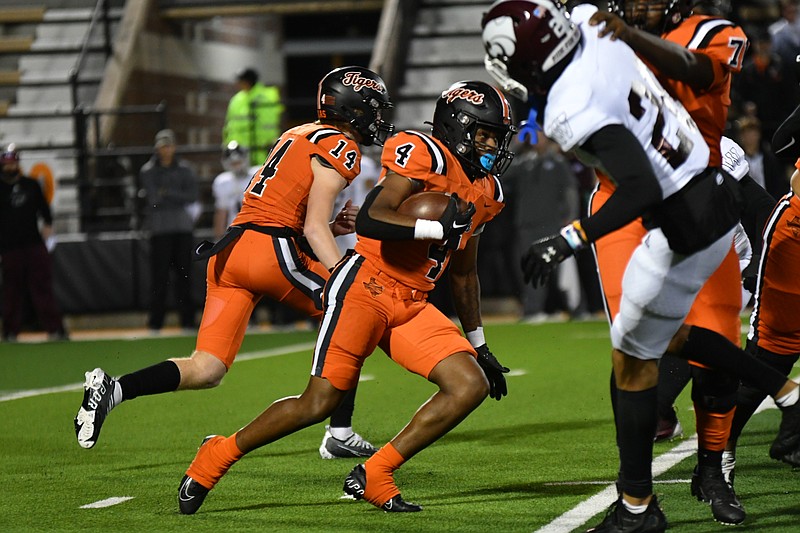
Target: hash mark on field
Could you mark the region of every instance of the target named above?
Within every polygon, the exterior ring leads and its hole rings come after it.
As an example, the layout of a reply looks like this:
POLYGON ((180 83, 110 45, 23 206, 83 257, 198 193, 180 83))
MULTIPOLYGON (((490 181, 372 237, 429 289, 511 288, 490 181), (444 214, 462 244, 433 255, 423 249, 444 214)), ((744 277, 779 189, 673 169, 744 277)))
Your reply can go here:
POLYGON ((112 497, 102 500, 81 506, 79 507, 82 509, 95 509, 108 507, 116 505, 132 499, 135 497, 125 497, 112 497))

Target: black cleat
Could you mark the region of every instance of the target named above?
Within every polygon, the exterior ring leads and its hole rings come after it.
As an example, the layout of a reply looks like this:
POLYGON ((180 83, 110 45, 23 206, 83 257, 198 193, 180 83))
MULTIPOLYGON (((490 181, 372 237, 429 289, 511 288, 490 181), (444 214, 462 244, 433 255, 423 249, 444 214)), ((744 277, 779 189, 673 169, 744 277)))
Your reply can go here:
MULTIPOLYGON (((366 482, 366 472, 363 465, 359 464, 354 467, 345 480, 343 488, 344 492, 356 500, 363 499, 366 482)), ((379 507, 386 512, 417 512, 422 511, 422 507, 416 504, 404 501, 399 493, 379 507)))
POLYGON ((207 489, 186 474, 182 480, 179 489, 178 498, 179 508, 181 513, 187 515, 194 514, 201 506, 210 490, 207 489))
POLYGON ((91 448, 96 444, 104 421, 108 414, 115 406, 113 391, 116 384, 116 380, 107 375, 102 369, 97 368, 92 371, 85 373, 84 394, 83 400, 78 412, 74 419, 74 428, 79 445, 84 448, 91 448))
POLYGON ((769 454, 771 458, 785 462, 795 467, 800 467, 800 401, 792 405, 781 409, 782 413, 782 418, 778 433, 773 442, 770 449, 769 454))
MULTIPOLYGON (((210 490, 206 488, 192 478, 187 474, 182 479, 179 487, 178 500, 180 512, 187 515, 194 514, 202 506, 203 502, 210 490)), ((208 435, 202 441, 199 449, 209 440, 217 435, 208 435)))
POLYGON ((709 503, 715 520, 726 525, 736 525, 741 523, 746 519, 746 514, 731 485, 726 482, 721 470, 696 467, 691 479, 691 494, 701 501, 709 503))
POLYGON ((595 527, 587 531, 587 533, 660 533, 665 531, 668 525, 665 517, 658 504, 657 498, 654 494, 644 513, 640 514, 634 514, 625 509, 621 495, 617 501, 610 506, 603 521, 595 527))

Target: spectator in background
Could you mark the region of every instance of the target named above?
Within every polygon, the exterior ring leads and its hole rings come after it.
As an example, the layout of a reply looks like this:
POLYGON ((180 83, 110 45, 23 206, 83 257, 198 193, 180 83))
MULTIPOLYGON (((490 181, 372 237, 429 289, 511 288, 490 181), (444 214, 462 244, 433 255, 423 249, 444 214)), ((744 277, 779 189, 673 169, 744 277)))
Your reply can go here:
POLYGON ((228 105, 222 136, 224 145, 236 140, 240 145, 249 150, 251 165, 262 165, 270 148, 281 132, 281 117, 284 107, 281 103, 279 88, 275 86, 266 86, 258 82, 258 73, 250 67, 238 73, 236 78, 239 90, 231 99, 228 105))
POLYGON ((794 80, 794 76, 791 71, 794 62, 788 63, 774 50, 767 31, 757 28, 748 28, 747 33, 752 42, 751 52, 745 61, 740 74, 734 77, 736 104, 742 115, 756 116, 761 122, 762 133, 765 139, 770 139, 778 125, 793 110, 793 103, 800 99, 800 90, 794 80))
MULTIPOLYGON (((769 26, 768 30, 775 53, 781 57, 784 65, 789 65, 793 64, 797 55, 800 54, 800 16, 798 16, 800 9, 800 2, 797 0, 781 0, 781 18, 769 26)), ((800 81, 796 79, 792 72, 787 72, 794 83, 800 81)))
POLYGON ((195 310, 191 292, 191 255, 193 248, 193 236, 194 218, 191 211, 198 198, 198 178, 188 164, 176 157, 176 139, 173 130, 166 129, 158 132, 155 137, 155 154, 140 170, 140 179, 146 201, 144 213, 146 230, 150 232, 151 300, 148 327, 154 332, 160 331, 164 323, 168 288, 173 285, 177 305, 179 309, 181 327, 187 331, 195 328, 195 310), (176 271, 174 284, 170 283, 170 270, 176 271))
MULTIPOLYGON (((556 232, 567 223, 579 215, 578 182, 569 162, 556 145, 540 133, 537 143, 532 146, 524 142, 512 150, 517 154, 503 179, 506 197, 513 199, 513 210, 517 257, 533 242, 556 232)), ((556 307, 571 314, 580 302, 580 288, 575 261, 573 257, 558 266, 558 275, 552 276, 545 286, 535 288, 528 284, 521 283, 521 301, 523 309, 523 322, 537 322, 546 320, 554 309, 546 308, 548 294, 555 294, 556 301, 562 300, 556 307)))
POLYGON ((761 123, 754 117, 743 117, 736 122, 738 135, 737 139, 745 154, 745 158, 749 166, 749 175, 774 198, 780 198, 789 191, 789 182, 784 167, 766 146, 762 138, 761 123))
POLYGON ((67 336, 62 321, 62 317, 54 296, 52 264, 45 242, 52 236, 52 217, 50 209, 38 181, 23 175, 19 165, 19 155, 14 144, 9 144, 0 156, 0 255, 2 259, 3 303, 2 313, 3 323, 3 341, 15 341, 21 330, 25 316, 25 296, 29 293, 41 326, 47 331, 49 340, 66 340, 67 336), (40 232, 39 225, 40 218, 44 223, 40 232))

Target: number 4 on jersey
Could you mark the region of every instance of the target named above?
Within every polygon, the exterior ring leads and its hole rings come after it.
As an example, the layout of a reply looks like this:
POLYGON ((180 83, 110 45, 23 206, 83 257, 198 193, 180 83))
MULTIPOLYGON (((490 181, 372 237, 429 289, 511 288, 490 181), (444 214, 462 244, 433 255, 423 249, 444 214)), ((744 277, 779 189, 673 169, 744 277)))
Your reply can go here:
POLYGON ((280 161, 292 143, 292 140, 290 139, 278 147, 277 149, 270 153, 270 157, 258 174, 259 180, 252 185, 249 192, 254 195, 260 197, 262 196, 265 189, 267 180, 272 179, 276 173, 280 161))

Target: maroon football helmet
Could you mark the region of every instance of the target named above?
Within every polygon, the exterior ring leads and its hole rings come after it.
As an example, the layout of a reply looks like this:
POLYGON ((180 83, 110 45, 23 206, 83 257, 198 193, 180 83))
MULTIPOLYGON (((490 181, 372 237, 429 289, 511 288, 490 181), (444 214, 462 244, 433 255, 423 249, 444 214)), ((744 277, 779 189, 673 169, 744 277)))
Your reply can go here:
POLYGON ((580 30, 570 21, 567 13, 557 1, 545 0, 500 0, 493 4, 482 20, 482 36, 486 52, 485 61, 486 69, 505 91, 523 101, 528 101, 528 92, 545 93, 556 79, 563 62, 569 58, 581 39, 580 30))

